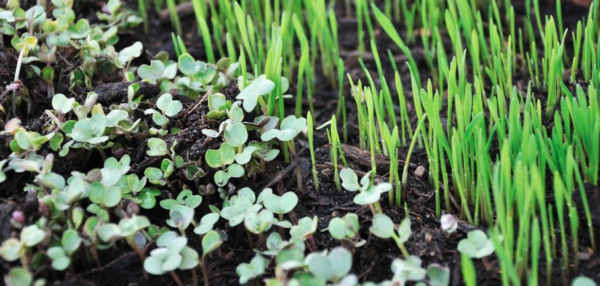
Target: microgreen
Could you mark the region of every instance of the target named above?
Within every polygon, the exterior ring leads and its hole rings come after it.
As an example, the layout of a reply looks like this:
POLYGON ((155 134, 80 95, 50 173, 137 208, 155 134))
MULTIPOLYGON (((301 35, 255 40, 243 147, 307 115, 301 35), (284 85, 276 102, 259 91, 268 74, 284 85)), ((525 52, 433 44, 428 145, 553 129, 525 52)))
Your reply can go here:
POLYGON ((177 63, 164 63, 159 60, 152 60, 150 65, 143 65, 138 68, 138 76, 143 80, 151 83, 156 84, 164 80, 172 79, 176 76, 177 70, 177 63))
POLYGON ((494 244, 487 236, 483 231, 479 230, 475 230, 467 233, 467 238, 460 241, 458 245, 458 250, 462 253, 472 258, 480 258, 488 256, 494 252, 494 244))
POLYGON ((360 191, 354 198, 354 203, 361 205, 366 205, 375 204, 377 209, 381 209, 376 205, 379 205, 379 201, 381 194, 390 191, 392 187, 389 183, 382 183, 375 185, 371 182, 371 175, 372 174, 368 173, 364 175, 359 184, 358 178, 352 169, 346 168, 340 172, 340 176, 342 179, 342 186, 347 190, 351 192, 360 191))
POLYGON ((335 283, 337 283, 348 275, 352 265, 352 256, 350 252, 343 248, 336 248, 328 253, 327 252, 321 253, 311 253, 306 257, 305 262, 308 266, 308 269, 318 278, 335 283))
POLYGON ((404 259, 394 259, 391 268, 394 273, 393 279, 392 281, 402 284, 406 283, 408 281, 418 281, 424 279, 427 273, 427 271, 421 267, 422 262, 421 259, 415 256, 411 255, 404 259))
POLYGON ((294 207, 298 204, 298 197, 295 193, 291 192, 287 192, 280 196, 268 192, 262 197, 262 201, 266 209, 267 209, 274 213, 279 215, 280 222, 283 220, 283 215, 288 213, 292 211, 294 207))
POLYGON ((408 257, 408 252, 405 247, 404 244, 410 237, 412 233, 410 219, 408 218, 403 219, 398 228, 396 232, 395 226, 392 220, 385 214, 380 213, 373 216, 373 226, 369 229, 371 233, 378 237, 385 239, 392 238, 396 243, 399 248, 402 252, 405 257, 408 257))
POLYGON ((269 261, 260 255, 258 253, 251 261, 250 263, 242 263, 236 267, 236 272, 240 278, 239 279, 239 284, 245 284, 250 280, 260 276, 264 274, 269 261))
POLYGON ((242 100, 242 105, 245 111, 249 112, 253 111, 262 95, 268 94, 275 88, 275 84, 271 80, 267 79, 265 75, 262 75, 257 78, 253 80, 250 84, 243 89, 237 97, 237 99, 242 100))
POLYGON ((360 226, 357 214, 350 213, 341 218, 338 217, 331 219, 327 228, 331 236, 335 239, 339 240, 348 241, 352 243, 356 247, 360 247, 367 242, 363 240, 360 240, 359 233, 360 226))

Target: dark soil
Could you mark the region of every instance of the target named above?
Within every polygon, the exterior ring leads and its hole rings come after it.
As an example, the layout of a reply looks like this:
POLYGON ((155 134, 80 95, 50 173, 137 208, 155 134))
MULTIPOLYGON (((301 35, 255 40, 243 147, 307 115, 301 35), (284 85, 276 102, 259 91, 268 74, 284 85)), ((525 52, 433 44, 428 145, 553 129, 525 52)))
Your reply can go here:
MULTIPOLYGON (((358 213, 361 223, 360 237, 368 241, 364 246, 354 249, 353 273, 363 281, 381 281, 392 277, 391 262, 401 254, 392 240, 383 240, 370 235, 368 230, 372 216, 369 207, 355 205, 352 201, 354 193, 335 191, 332 167, 325 132, 316 132, 317 164, 321 188, 319 193, 314 188, 306 138, 297 139, 296 146, 301 158, 293 162, 302 169, 302 191, 296 189, 296 180, 286 162, 281 159, 269 165, 265 173, 252 180, 235 180, 234 184, 239 188, 249 186, 256 190, 269 186, 279 193, 294 190, 300 198, 299 204, 289 216, 293 223, 305 216, 319 216, 319 229, 325 229, 331 219, 350 213, 358 213)), ((457 248, 458 241, 469 231, 479 227, 460 222, 457 233, 449 235, 441 231, 439 219, 435 215, 435 200, 434 189, 428 182, 427 178, 415 176, 413 171, 420 166, 428 169, 427 158, 423 150, 416 150, 411 160, 408 189, 403 189, 407 194, 413 234, 406 246, 409 252, 420 257, 425 265, 434 262, 451 267, 451 285, 462 285, 460 258, 457 248)), ((48 268, 44 269, 35 277, 44 277, 57 285, 175 285, 169 275, 144 277, 142 264, 138 257, 124 242, 110 249, 100 252, 101 265, 75 263, 70 271, 58 272, 48 268)), ((203 97, 195 101, 178 97, 186 105, 171 127, 183 128, 179 134, 168 139, 178 141, 177 153, 192 161, 202 160, 206 150, 217 147, 221 142, 203 135, 200 131, 215 124, 206 120, 207 106, 203 97)), ((241 263, 249 262, 254 255, 244 232, 238 227, 231 228, 222 219, 215 227, 226 232, 229 237, 218 253, 207 259, 210 285, 238 285, 238 278, 234 268, 241 263)), ((11 212, 16 209, 24 210, 29 224, 39 217, 36 199, 28 196, 23 191, 25 184, 33 179, 33 175, 10 173, 6 182, 0 184, 0 242, 19 233, 9 223, 11 212)), ((120 34, 120 46, 126 46, 138 40, 142 41, 147 54, 139 59, 139 63, 147 63, 153 54, 165 50, 175 57, 171 37, 171 27, 151 12, 150 34, 146 35, 140 29, 120 34)), ((25 80, 32 104, 22 104, 17 112, 28 130, 42 130, 50 121, 43 111, 51 107, 44 85, 39 78, 32 77, 25 80)), ((366 79, 358 63, 356 19, 346 17, 339 0, 338 18, 340 46, 347 72, 355 79, 366 79)), ((87 161, 85 151, 71 151, 67 157, 56 157, 53 171, 66 176, 73 170, 85 171, 100 166, 102 159, 95 153, 87 161)), ((329 120, 337 105, 338 92, 320 74, 318 99, 314 104, 316 126, 329 120)), ((160 161, 152 157, 145 157, 147 134, 140 134, 124 145, 132 158, 132 173, 142 174, 146 167, 159 165, 160 161)), ((126 84, 117 79, 101 78, 94 86, 102 104, 114 104, 126 100, 126 84)), ((204 51, 193 15, 181 19, 184 30, 182 37, 190 53, 196 58, 204 59, 204 51)), ((491 270, 485 271, 481 260, 475 260, 479 285, 501 285, 498 259, 490 256, 491 270)), ((343 85, 347 103, 349 148, 357 144, 356 111, 350 92, 349 82, 343 85)), ((10 50, 0 51, 0 85, 5 86, 12 81, 16 57, 10 50)), ((563 0, 563 26, 572 30, 578 20, 587 15, 587 9, 563 0)), ((600 255, 594 253, 581 259, 580 273, 599 281, 600 255)), ((333 249, 341 244, 326 233, 317 232, 314 237, 318 250, 333 249)), ((160 199, 175 197, 185 183, 192 188, 196 184, 181 177, 171 182, 171 188, 163 191, 160 199)), ((364 172, 370 170, 369 156, 347 156, 349 168, 364 172)), ((396 55, 402 55, 398 49, 382 31, 377 31, 377 44, 380 51, 390 50, 396 55)), ((197 218, 208 211, 208 204, 220 206, 222 201, 217 194, 204 196, 203 204, 196 210, 197 218)), ((410 77, 401 57, 397 57, 408 103, 411 103, 410 77)), ((388 207, 386 195, 381 200, 385 211, 396 223, 405 217, 405 209, 388 207)), ((61 78, 55 92, 85 98, 86 90, 71 91, 67 86, 68 78, 61 78)), ((151 211, 141 211, 155 223, 162 223, 169 213, 157 206, 151 211)), ((79 9, 82 16, 88 15, 92 23, 95 19, 95 11, 99 6, 93 1, 79 9)), ((148 99, 156 97, 160 91, 157 87, 143 83, 141 93, 148 99)), ((0 135, 0 158, 8 157, 10 137, 0 135)), ((590 205, 600 204, 598 187, 588 186, 590 205)), ((189 230, 189 246, 201 252, 200 237, 189 230)), ((426 66, 419 43, 413 46, 413 54, 418 65, 426 66)), ((378 84, 374 60, 367 55, 362 58, 378 84)), ((524 4, 513 0, 517 19, 523 21, 525 11, 524 4)), ((560 263, 554 262, 552 285, 560 285, 560 263)), ((387 79, 394 77, 387 56, 381 56, 387 79)), ((554 14, 554 1, 540 1, 549 3, 539 4, 547 14, 554 14)), ((68 72, 75 64, 64 59, 62 76, 68 77, 68 72)), ((527 86, 528 76, 519 76, 514 79, 516 86, 527 86)), ((231 86, 222 92, 233 99, 237 93, 237 87, 231 86)), ((600 214, 596 207, 593 213, 595 228, 600 226, 600 214)), ((0 276, 4 275, 11 265, 2 261, 0 276)), ((191 282, 191 271, 178 273, 186 281, 191 282)), ((380 158, 382 167, 390 163, 385 158, 380 158)), ((288 105, 291 114, 294 106, 291 100, 288 105)), ((73 257, 74 261, 84 261, 84 257, 73 257)), ((546 284, 544 275, 540 275, 541 284, 546 284)), ((62 58, 68 59, 70 55, 66 51, 62 58)), ((421 73, 422 80, 430 76, 421 73)), ((319 74, 320 66, 314 69, 319 74)), ((292 82, 292 95, 295 88, 292 82)))

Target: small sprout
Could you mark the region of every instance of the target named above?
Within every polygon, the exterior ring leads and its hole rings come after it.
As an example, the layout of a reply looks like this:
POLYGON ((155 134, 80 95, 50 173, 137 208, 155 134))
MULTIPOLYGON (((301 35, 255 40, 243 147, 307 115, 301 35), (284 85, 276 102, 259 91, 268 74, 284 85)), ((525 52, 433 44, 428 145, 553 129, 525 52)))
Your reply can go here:
POLYGON ((177 84, 184 92, 189 91, 191 96, 198 92, 207 90, 207 89, 211 84, 217 73, 217 71, 213 65, 210 65, 200 61, 195 61, 191 55, 184 53, 178 57, 178 63, 179 69, 185 76, 178 79, 177 84))
POLYGON ((169 154, 168 148, 166 142, 163 140, 159 138, 150 138, 147 143, 149 148, 150 149, 146 152, 148 156, 164 156, 168 154, 169 154))
POLYGON ((145 169, 144 173, 145 177, 149 180, 149 182, 155 185, 165 185, 166 181, 163 176, 163 172, 159 169, 154 167, 150 167, 145 169))
POLYGON ((10 143, 10 147, 13 152, 20 154, 30 150, 37 151, 41 149, 43 144, 53 138, 55 133, 53 132, 43 136, 36 132, 29 132, 19 127, 16 132, 13 139, 10 143))
POLYGON ((177 204, 170 208, 170 218, 165 222, 170 226, 179 229, 183 231, 189 226, 193 219, 194 213, 194 209, 187 206, 177 204))
POLYGON ((167 199, 160 202, 161 207, 165 209, 170 210, 173 206, 178 205, 183 205, 189 207, 193 209, 199 206, 202 201, 202 197, 199 195, 193 195, 192 190, 184 190, 180 192, 176 199, 167 199))
POLYGON ((235 160, 238 164, 243 165, 247 164, 251 159, 253 154, 260 149, 259 147, 255 146, 247 146, 243 151, 235 155, 235 160))
POLYGON ((421 267, 422 262, 420 258, 416 256, 411 255, 405 259, 394 259, 391 268, 394 274, 393 282, 397 282, 404 286, 407 281, 416 281, 423 280, 428 272, 421 267))
POLYGON ((226 171, 220 170, 216 172, 214 176, 215 182, 218 187, 224 187, 228 182, 230 178, 240 178, 245 175, 245 171, 243 167, 237 164, 231 164, 227 169, 226 171))
POLYGON ((42 286, 46 284, 45 280, 41 279, 33 281, 33 275, 29 271, 24 268, 18 267, 14 267, 16 268, 11 268, 8 272, 4 277, 4 283, 8 286, 42 286))
POLYGON ((233 163, 235 158, 235 150, 231 145, 227 143, 223 143, 217 151, 212 149, 207 151, 205 155, 205 159, 207 164, 212 168, 224 168, 228 165, 233 163))
MULTIPOLYGON (((298 247, 298 244, 293 244, 294 248, 289 249, 285 248, 281 249, 277 254, 275 258, 278 268, 285 270, 290 270, 302 267, 306 265, 304 254, 304 248, 298 247)), ((287 245, 292 245, 291 243, 287 243, 287 245)))
POLYGON ((154 84, 156 84, 164 80, 172 79, 176 76, 177 72, 177 63, 170 63, 166 64, 159 60, 152 60, 150 65, 141 65, 138 69, 138 75, 145 81, 154 84))
POLYGON ((10 238, 4 241, 3 241, 1 246, 0 247, 0 257, 6 261, 10 262, 18 260, 20 256, 21 247, 22 249, 21 243, 18 239, 14 238, 10 238))
POLYGON ((31 247, 35 246, 43 241, 46 236, 46 231, 40 228, 36 225, 31 225, 27 227, 26 227, 21 231, 20 238, 21 242, 23 242, 25 246, 30 247, 31 247))
POLYGON ((398 228, 397 233, 394 229, 394 224, 392 220, 386 215, 382 213, 374 215, 373 222, 373 226, 369 229, 371 233, 378 237, 385 239, 392 238, 396 243, 402 252, 404 256, 408 257, 408 253, 405 247, 404 248, 404 243, 408 240, 412 233, 410 220, 408 217, 402 220, 398 228))
POLYGON ((129 163, 130 165, 130 159, 129 155, 125 155, 119 161, 113 157, 106 159, 104 163, 104 168, 101 169, 102 178, 101 182, 104 186, 108 187, 116 185, 120 180, 122 176, 128 172, 130 168, 129 163))
POLYGON ((261 234, 270 229, 275 219, 273 213, 267 210, 263 210, 259 213, 253 212, 247 212, 244 219, 244 225, 247 230, 255 234, 261 234))
POLYGON ((235 226, 242 222, 247 212, 257 212, 263 207, 258 204, 255 205, 254 203, 256 199, 253 192, 248 189, 239 190, 239 195, 231 198, 230 205, 223 208, 220 213, 221 217, 229 221, 229 226, 235 226), (248 190, 253 195, 244 195, 244 193, 249 193, 243 190, 248 190))
POLYGON ((104 142, 108 140, 108 136, 104 136, 104 132, 106 128, 106 117, 100 114, 96 114, 91 118, 85 118, 76 122, 71 133, 71 137, 76 141, 83 142, 91 144, 98 144, 104 142))
POLYGON ((208 274, 205 262, 206 256, 215 251, 223 244, 223 240, 220 234, 216 230, 211 230, 203 236, 201 244, 202 246, 202 251, 203 251, 200 265, 203 273, 204 281, 204 285, 209 285, 208 278, 208 274))
POLYGON ((107 208, 110 208, 118 205, 122 198, 121 194, 121 190, 118 186, 114 186, 106 188, 102 183, 94 182, 89 185, 89 199, 94 203, 107 208))
POLYGON ((442 215, 440 220, 441 222, 441 226, 442 230, 448 233, 452 233, 455 232, 458 226, 458 223, 456 219, 453 215, 449 214, 444 214, 446 215, 442 215))
POLYGON ((211 253, 215 251, 222 245, 223 241, 220 235, 217 231, 212 230, 207 233, 206 233, 202 239, 203 257, 204 257, 211 253))
POLYGON ((288 141, 292 140, 305 128, 306 124, 306 118, 297 118, 293 115, 290 115, 281 122, 280 129, 273 128, 265 132, 261 135, 261 140, 265 141, 269 141, 275 138, 279 139, 281 141, 288 141))
POLYGON ((160 275, 178 269, 183 270, 192 269, 198 265, 198 253, 193 249, 187 246, 187 237, 175 237, 170 239, 168 245, 161 245, 162 247, 155 249, 150 252, 150 256, 145 259, 144 264, 144 269, 149 273, 155 275, 160 275))
POLYGON ((70 258, 67 254, 63 247, 57 246, 48 249, 47 254, 50 258, 52 261, 51 265, 55 270, 62 271, 66 269, 71 263, 71 259, 70 258))
POLYGON ((591 279, 587 277, 583 276, 577 276, 572 282, 571 286, 596 286, 597 284, 591 279))
POLYGON ((342 186, 347 190, 351 192, 357 191, 361 192, 354 197, 354 203, 361 205, 367 205, 376 203, 379 201, 381 194, 389 191, 392 189, 392 185, 388 183, 381 183, 377 185, 373 185, 370 178, 370 172, 368 173, 361 179, 360 183, 358 182, 358 178, 352 169, 346 168, 340 172, 340 176, 342 180, 342 186))
POLYGON ((281 221, 283 219, 283 215, 290 212, 296 206, 298 202, 298 198, 296 194, 292 192, 287 192, 281 196, 281 197, 271 193, 266 195, 262 201, 265 208, 274 213, 279 215, 281 221))
POLYGON ((58 93, 60 94, 55 94, 52 99, 52 107, 57 111, 63 114, 65 114, 72 110, 75 99, 73 98, 67 98, 62 94, 58 93))
MULTIPOLYGON (((147 209, 153 209, 156 204, 156 197, 160 195, 162 191, 152 188, 143 188, 140 192, 138 196, 138 198, 141 202, 139 204, 142 208, 147 209)), ((146 179, 145 176, 144 179, 146 179)))
POLYGON ((445 267, 438 264, 432 264, 428 266, 427 271, 427 275, 429 282, 430 286, 448 286, 450 283, 450 271, 448 267, 445 267))
POLYGON ((242 263, 236 267, 236 272, 240 278, 239 279, 239 284, 244 284, 251 280, 260 276, 264 274, 267 267, 269 263, 269 260, 263 257, 259 254, 256 254, 254 258, 252 259, 250 263, 242 263))
POLYGON ((458 249, 461 253, 466 255, 472 258, 482 258, 490 255, 494 252, 495 248, 492 240, 488 238, 484 231, 479 230, 475 230, 468 233, 466 238, 461 240, 458 245, 458 249))
POLYGON ((352 266, 352 254, 344 248, 339 247, 332 250, 330 253, 324 252, 311 253, 306 257, 305 262, 308 266, 308 268, 313 275, 318 278, 335 283, 337 283, 342 279, 347 276, 352 266))
POLYGON ((114 62, 116 67, 123 69, 128 67, 131 61, 135 58, 139 57, 142 53, 143 47, 142 43, 138 41, 139 42, 136 42, 132 45, 121 50, 118 54, 114 62))
POLYGON ((298 221, 298 225, 293 226, 290 230, 290 234, 293 239, 298 239, 303 241, 313 236, 317 230, 318 222, 318 217, 314 216, 313 218, 307 217, 303 218, 298 221))
POLYGON ((243 89, 236 98, 243 101, 243 107, 246 112, 252 112, 256 106, 259 97, 265 94, 269 93, 275 88, 275 84, 271 80, 267 79, 265 75, 262 75, 257 78, 253 80, 250 84, 243 89))
POLYGON ((317 249, 313 235, 317 231, 318 223, 318 217, 314 216, 313 218, 307 217, 302 218, 298 221, 298 225, 291 227, 290 232, 292 239, 298 241, 303 242, 308 240, 311 251, 316 251, 317 249))
POLYGON ((205 234, 209 231, 213 229, 214 225, 218 220, 220 216, 218 213, 211 213, 204 215, 200 221, 200 224, 194 229, 194 233, 201 235, 205 234))
POLYGON ((169 117, 172 117, 176 115, 182 110, 183 106, 181 102, 177 100, 173 100, 171 94, 167 93, 166 93, 162 95, 161 95, 157 101, 156 104, 157 108, 161 110, 163 114, 169 117))
POLYGON ((228 116, 227 112, 231 107, 231 101, 227 100, 226 96, 221 93, 216 93, 208 95, 208 101, 209 113, 206 115, 208 119, 213 120, 220 120, 228 116))
MULTIPOLYGON (((24 56, 28 55, 29 51, 33 50, 36 46, 38 41, 36 37, 28 36, 26 37, 22 40, 18 38, 15 36, 13 39, 13 46, 16 50, 23 53, 24 56), (14 40, 15 39, 16 38, 17 39, 18 40, 14 40)), ((23 34, 27 36, 27 33, 23 34)))
POLYGON ((237 123, 231 124, 226 127, 224 131, 224 135, 226 142, 230 144, 233 148, 241 148, 246 142, 248 138, 248 133, 244 124, 239 122, 237 123))
MULTIPOLYGON (((292 244, 282 240, 281 235, 277 232, 271 232, 266 241, 266 246, 267 250, 262 252, 263 255, 274 256, 275 256, 284 248, 292 244)), ((305 243, 300 244, 303 246, 304 244, 305 243)))
MULTIPOLYGON (((143 112, 146 114, 152 114, 153 122, 157 125, 161 126, 161 130, 157 131, 159 135, 163 136, 167 134, 166 128, 169 121, 168 117, 172 117, 178 114, 182 110, 183 106, 181 102, 177 100, 173 100, 172 95, 168 93, 164 93, 157 99, 156 105, 160 112, 156 110, 152 109, 148 109, 143 112)), ((151 134, 154 134, 154 129, 151 129, 151 134)))
POLYGON ((112 242, 118 239, 122 238, 133 237, 135 233, 150 226, 150 223, 147 217, 141 216, 134 216, 130 218, 124 218, 120 220, 118 225, 114 224, 106 224, 101 226, 98 230, 98 235, 101 240, 105 242, 112 242))
MULTIPOLYGON (((334 239, 348 241, 353 242, 357 236, 360 228, 360 224, 357 215, 353 213, 348 213, 342 218, 337 217, 332 219, 329 223, 328 228, 329 233, 334 239)), ((355 247, 359 247, 363 245, 367 241, 362 240, 353 244, 355 247)))

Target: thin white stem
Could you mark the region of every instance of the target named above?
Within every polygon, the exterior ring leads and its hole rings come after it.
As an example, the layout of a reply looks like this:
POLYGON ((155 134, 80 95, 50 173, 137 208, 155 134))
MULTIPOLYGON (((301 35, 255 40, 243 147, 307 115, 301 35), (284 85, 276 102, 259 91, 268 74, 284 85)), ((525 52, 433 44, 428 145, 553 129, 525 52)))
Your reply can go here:
MULTIPOLYGON (((25 47, 22 51, 21 49, 16 67, 14 81, 12 82, 17 82, 19 78, 22 62, 24 55, 25 51, 25 47)), ((13 116, 16 116, 16 90, 12 92, 12 108, 13 116)))

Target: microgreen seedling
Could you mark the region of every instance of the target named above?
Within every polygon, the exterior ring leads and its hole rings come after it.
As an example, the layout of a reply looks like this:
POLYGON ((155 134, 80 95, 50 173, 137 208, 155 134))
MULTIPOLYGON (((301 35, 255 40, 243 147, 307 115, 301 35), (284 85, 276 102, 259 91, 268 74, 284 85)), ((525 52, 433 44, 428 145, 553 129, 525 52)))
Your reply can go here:
POLYGON ((399 248, 402 252, 405 257, 409 256, 408 252, 403 244, 408 240, 412 233, 410 219, 408 218, 403 219, 399 226, 396 232, 395 227, 393 221, 386 215, 382 213, 374 215, 373 222, 373 226, 368 230, 372 233, 378 237, 385 239, 392 238, 396 243, 399 248))
POLYGON ((290 232, 292 239, 297 239, 302 241, 309 240, 310 244, 311 251, 316 251, 315 242, 313 236, 317 230, 318 222, 318 217, 314 216, 313 218, 305 217, 299 220, 297 225, 291 227, 290 232))
POLYGON ((427 273, 427 271, 421 267, 422 262, 420 258, 416 256, 411 255, 405 258, 407 259, 394 259, 391 268, 394 273, 393 281, 403 285, 408 281, 418 281, 424 279, 427 273))
POLYGON ((249 112, 253 111, 257 104, 262 98, 261 96, 269 93, 275 88, 275 84, 271 80, 267 79, 265 75, 262 75, 257 78, 253 80, 250 84, 243 89, 237 97, 238 100, 242 100, 242 105, 245 111, 249 112))
POLYGON ((346 168, 340 172, 340 176, 342 179, 342 186, 347 190, 351 192, 360 191, 354 198, 354 203, 361 205, 366 205, 375 204, 376 208, 380 210, 379 201, 381 194, 389 191, 392 189, 392 185, 388 183, 381 183, 377 185, 373 185, 371 181, 371 174, 367 173, 361 180, 359 184, 358 178, 352 169, 346 168))
POLYGON ((491 255, 494 251, 494 244, 492 240, 488 238, 484 231, 479 230, 475 230, 468 233, 466 238, 461 240, 458 245, 458 250, 462 253, 472 258, 482 258, 491 255))
POLYGON ((330 281, 335 284, 346 277, 351 269, 352 263, 352 254, 347 250, 341 247, 333 249, 330 253, 325 252, 321 253, 318 252, 309 254, 305 259, 305 262, 308 266, 308 268, 315 277, 322 279, 326 281, 330 281))
POLYGON ((365 244, 367 242, 359 239, 358 232, 360 228, 359 220, 357 215, 353 213, 349 213, 342 218, 337 217, 332 219, 329 223, 328 230, 330 234, 334 239, 346 241, 350 242, 355 247, 359 247, 365 244), (356 240, 358 236, 358 241, 356 240))
POLYGON ((236 267, 236 272, 240 278, 239 279, 239 284, 245 284, 250 280, 260 276, 264 274, 269 261, 263 257, 259 254, 256 254, 254 258, 252 259, 250 263, 242 263, 236 267))

